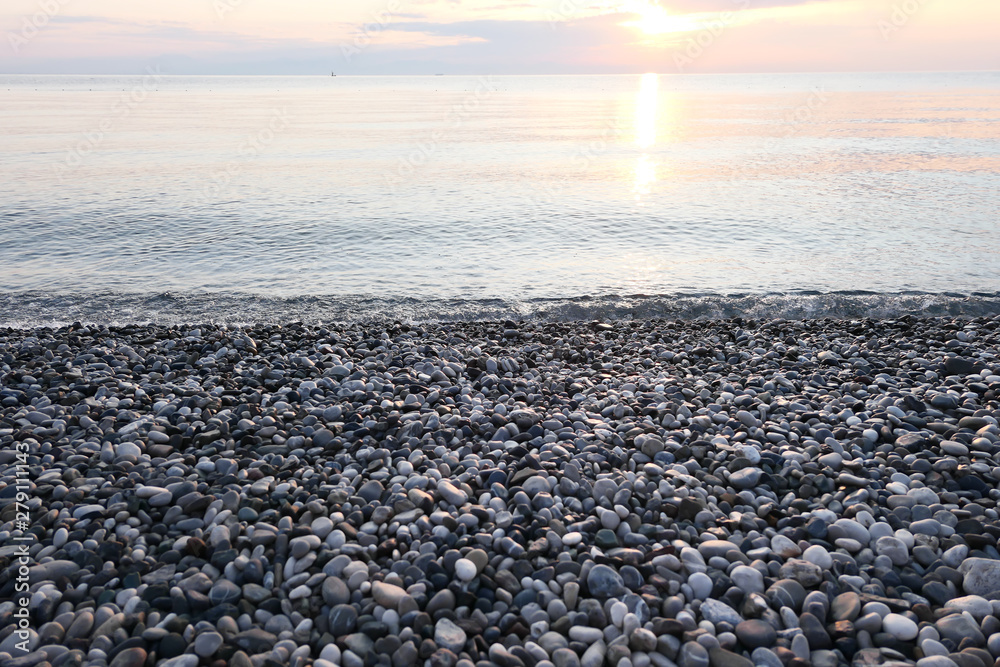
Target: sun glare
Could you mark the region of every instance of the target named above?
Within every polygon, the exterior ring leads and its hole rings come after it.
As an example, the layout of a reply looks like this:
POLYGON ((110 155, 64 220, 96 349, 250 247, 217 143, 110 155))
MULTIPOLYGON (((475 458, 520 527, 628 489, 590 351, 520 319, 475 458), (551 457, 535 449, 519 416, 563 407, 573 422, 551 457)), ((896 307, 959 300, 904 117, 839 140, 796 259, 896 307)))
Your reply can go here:
POLYGON ((640 90, 637 97, 635 121, 636 131, 636 144, 641 148, 646 149, 656 144, 657 126, 657 116, 659 92, 659 76, 654 73, 646 73, 641 78, 640 90))
MULTIPOLYGON (((644 151, 654 146, 657 140, 657 130, 659 99, 659 76, 654 73, 646 73, 641 78, 640 90, 637 97, 635 114, 636 136, 635 141, 637 146, 644 151)), ((645 152, 639 157, 635 170, 635 179, 634 192, 638 202, 643 196, 649 194, 653 185, 657 179, 657 163, 645 152)))
POLYGON ((700 27, 698 23, 689 17, 672 15, 663 7, 653 0, 634 0, 624 4, 623 11, 638 16, 638 20, 627 22, 624 25, 638 29, 649 35, 657 35, 669 33, 684 32, 698 30, 700 27))

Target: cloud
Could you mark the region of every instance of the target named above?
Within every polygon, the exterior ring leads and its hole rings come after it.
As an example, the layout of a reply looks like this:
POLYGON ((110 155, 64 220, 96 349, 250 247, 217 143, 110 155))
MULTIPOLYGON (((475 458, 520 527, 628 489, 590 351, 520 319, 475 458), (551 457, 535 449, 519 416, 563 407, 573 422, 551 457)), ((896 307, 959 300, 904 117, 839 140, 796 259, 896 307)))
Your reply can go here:
POLYGON ((730 11, 793 6, 824 3, 829 4, 839 2, 843 0, 662 0, 659 4, 671 11, 679 13, 696 13, 722 11, 730 11))
MULTIPOLYGON (((52 24, 16 58, 0 59, 0 73, 136 73, 149 64, 163 63, 163 71, 173 74, 307 74, 334 71, 345 74, 518 74, 676 72, 674 53, 696 35, 690 32, 649 35, 621 24, 634 18, 609 10, 648 0, 606 0, 603 14, 564 12, 565 21, 549 21, 557 8, 596 6, 591 0, 545 0, 541 3, 500 5, 488 0, 406 0, 406 9, 369 36, 360 52, 348 60, 341 49, 366 31, 362 10, 352 22, 342 13, 320 20, 263 21, 264 16, 240 15, 227 22, 133 20, 89 15, 53 17, 52 24)), ((910 69, 976 69, 1000 67, 1000 58, 988 29, 1000 15, 992 0, 953 0, 963 8, 931 4, 891 43, 882 38, 875 25, 895 0, 869 4, 862 0, 659 0, 672 14, 693 13, 710 16, 713 11, 742 9, 739 20, 712 42, 690 72, 910 69)))

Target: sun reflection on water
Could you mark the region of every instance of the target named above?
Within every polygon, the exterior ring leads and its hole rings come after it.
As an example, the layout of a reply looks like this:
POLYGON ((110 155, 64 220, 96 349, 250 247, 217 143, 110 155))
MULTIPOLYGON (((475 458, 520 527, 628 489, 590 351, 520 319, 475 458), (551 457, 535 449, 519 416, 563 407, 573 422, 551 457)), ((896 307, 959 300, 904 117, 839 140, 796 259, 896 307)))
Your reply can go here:
MULTIPOLYGON (((640 89, 636 103, 635 121, 636 133, 636 145, 641 149, 645 150, 654 146, 657 139, 657 129, 659 86, 659 76, 653 72, 642 75, 640 89)), ((657 179, 657 164, 645 151, 638 159, 635 169, 635 182, 633 190, 638 201, 644 195, 648 194, 652 185, 657 179)))
POLYGON ((641 85, 636 104, 636 142, 639 147, 644 149, 652 146, 656 143, 657 133, 657 116, 659 80, 658 75, 654 73, 647 73, 642 76, 641 85))

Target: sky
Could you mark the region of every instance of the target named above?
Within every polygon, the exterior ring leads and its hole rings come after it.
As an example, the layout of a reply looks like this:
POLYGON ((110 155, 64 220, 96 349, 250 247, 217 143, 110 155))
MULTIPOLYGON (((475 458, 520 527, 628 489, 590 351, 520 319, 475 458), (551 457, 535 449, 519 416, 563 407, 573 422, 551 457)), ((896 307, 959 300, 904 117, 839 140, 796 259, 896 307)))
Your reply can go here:
POLYGON ((582 0, 542 0, 533 2, 488 0, 98 0, 4 0, 0 7, 0 74, 140 74, 150 66, 165 74, 398 74, 565 74, 855 71, 1000 70, 996 26, 1000 25, 1000 0, 582 0))

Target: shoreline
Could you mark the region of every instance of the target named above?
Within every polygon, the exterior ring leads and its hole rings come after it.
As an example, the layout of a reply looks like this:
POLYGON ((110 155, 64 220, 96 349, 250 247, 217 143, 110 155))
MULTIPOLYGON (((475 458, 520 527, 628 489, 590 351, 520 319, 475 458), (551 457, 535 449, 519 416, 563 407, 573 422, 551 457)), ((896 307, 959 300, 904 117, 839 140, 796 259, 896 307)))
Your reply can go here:
POLYGON ((396 322, 420 325, 514 321, 524 321, 540 325, 551 321, 568 324, 595 321, 690 321, 739 320, 760 322, 778 319, 797 321, 871 319, 889 319, 903 317, 991 317, 1000 315, 1000 292, 953 293, 912 291, 896 292, 839 291, 759 292, 720 293, 692 292, 637 294, 596 293, 567 297, 522 296, 518 297, 403 296, 387 298, 360 294, 328 295, 258 295, 240 292, 177 292, 133 293, 105 292, 66 294, 31 291, 27 292, 0 292, 0 328, 60 328, 76 323, 110 326, 168 326, 189 327, 198 323, 210 326, 245 327, 300 322, 312 326, 388 326, 396 322))
MULTIPOLYGON (((0 653, 64 664, 260 665, 389 665, 573 667, 875 665, 994 664, 1000 656, 1000 427, 1000 317, 902 317, 884 319, 531 321, 225 326, 199 325, 0 329, 0 533, 30 542, 28 637, 0 629, 0 653), (27 508, 28 531, 17 530, 21 505, 27 508)), ((0 628, 19 628, 18 552, 0 548, 0 628)))

